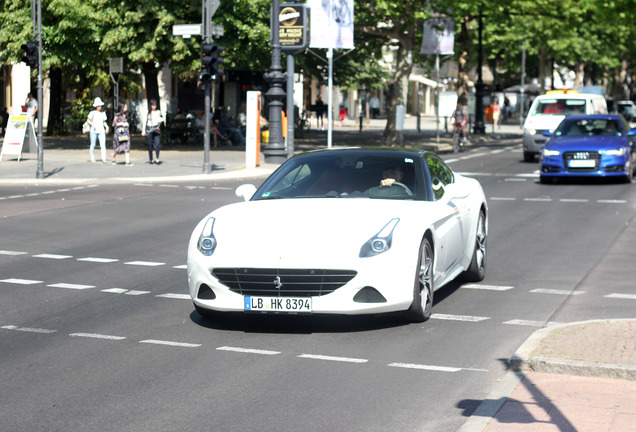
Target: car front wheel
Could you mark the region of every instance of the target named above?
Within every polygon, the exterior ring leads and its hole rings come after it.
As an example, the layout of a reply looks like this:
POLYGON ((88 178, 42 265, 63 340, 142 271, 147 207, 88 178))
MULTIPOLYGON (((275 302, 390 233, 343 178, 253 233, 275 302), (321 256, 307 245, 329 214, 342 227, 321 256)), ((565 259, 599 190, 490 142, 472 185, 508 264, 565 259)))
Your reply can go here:
POLYGON ((419 251, 418 262, 415 276, 413 298, 413 302, 410 307, 406 312, 407 318, 410 322, 424 322, 430 318, 433 304, 433 297, 434 293, 433 284, 433 250, 430 242, 428 238, 423 238, 419 251))
POLYGON ((471 282, 478 282, 483 280, 485 276, 486 260, 486 249, 487 243, 485 212, 481 211, 480 212, 477 228, 474 250, 470 266, 464 273, 464 280, 471 282))

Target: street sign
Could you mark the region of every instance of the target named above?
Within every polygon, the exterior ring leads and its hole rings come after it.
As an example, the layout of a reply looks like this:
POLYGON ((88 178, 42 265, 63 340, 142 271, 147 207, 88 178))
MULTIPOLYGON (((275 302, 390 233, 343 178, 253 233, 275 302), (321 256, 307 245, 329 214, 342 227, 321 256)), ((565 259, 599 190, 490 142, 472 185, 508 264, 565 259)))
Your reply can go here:
POLYGON ((283 4, 280 9, 279 20, 279 36, 282 52, 290 54, 293 54, 307 47, 308 42, 307 33, 307 10, 305 4, 283 4))
POLYGON ((202 35, 202 24, 187 24, 173 25, 173 36, 178 36, 189 37, 193 35, 202 35))
POLYGON ((109 61, 109 73, 112 74, 119 74, 123 73, 123 58, 119 57, 121 58, 110 58, 109 61))

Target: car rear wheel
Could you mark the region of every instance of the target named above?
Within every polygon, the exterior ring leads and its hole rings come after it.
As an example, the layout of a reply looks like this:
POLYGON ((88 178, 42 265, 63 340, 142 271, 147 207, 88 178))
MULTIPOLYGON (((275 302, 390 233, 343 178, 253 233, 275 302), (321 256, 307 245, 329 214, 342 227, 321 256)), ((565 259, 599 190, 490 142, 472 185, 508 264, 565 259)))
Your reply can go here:
POLYGON ((413 302, 406 313, 407 319, 411 322, 423 322, 430 319, 433 302, 434 289, 433 288, 433 252, 429 238, 424 238, 420 247, 414 285, 413 302))
POLYGON ((470 266, 464 273, 464 280, 470 282, 478 282, 483 280, 485 276, 487 240, 485 216, 484 212, 480 210, 479 220, 478 220, 475 244, 473 255, 470 266))
POLYGON ((634 169, 632 165, 631 161, 630 159, 627 163, 626 172, 627 170, 627 174, 625 177, 625 182, 628 183, 632 183, 634 176, 634 169))
POLYGON ((535 161, 535 154, 531 152, 524 152, 524 161, 530 163, 531 163, 535 161))

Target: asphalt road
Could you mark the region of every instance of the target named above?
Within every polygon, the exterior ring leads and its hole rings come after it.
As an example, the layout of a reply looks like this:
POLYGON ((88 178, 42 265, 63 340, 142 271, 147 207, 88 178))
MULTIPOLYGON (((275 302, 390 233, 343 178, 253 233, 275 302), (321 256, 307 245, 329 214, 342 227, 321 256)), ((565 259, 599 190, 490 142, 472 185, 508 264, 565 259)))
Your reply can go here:
POLYGON ((491 207, 487 275, 482 284, 468 285, 453 284, 437 292, 432 318, 424 324, 406 324, 395 316, 355 317, 232 316, 213 322, 202 320, 188 300, 185 265, 187 240, 196 222, 213 208, 237 200, 233 193, 238 181, 113 185, 0 187, 0 249, 0 431, 86 431, 296 431, 456 431, 506 373, 508 359, 534 330, 548 324, 591 319, 633 317, 635 235, 632 223, 636 210, 636 185, 593 182, 540 185, 536 165, 523 162, 519 144, 513 141, 444 156, 454 169, 480 179, 491 207))

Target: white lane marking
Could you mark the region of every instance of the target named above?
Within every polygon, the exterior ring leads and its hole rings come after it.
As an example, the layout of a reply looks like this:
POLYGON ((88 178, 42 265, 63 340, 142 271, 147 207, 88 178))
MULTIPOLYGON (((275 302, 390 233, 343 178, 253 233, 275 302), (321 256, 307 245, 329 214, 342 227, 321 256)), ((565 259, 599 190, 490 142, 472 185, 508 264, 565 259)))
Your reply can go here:
POLYGON ((160 184, 157 186, 167 188, 177 188, 181 187, 179 185, 167 184, 160 184))
POLYGON ((625 200, 597 200, 598 203, 613 204, 624 204, 628 202, 625 200))
POLYGON ((173 267, 173 268, 178 269, 187 269, 187 264, 182 265, 174 266, 173 267))
POLYGON ((463 370, 460 368, 448 367, 428 365, 417 364, 401 363, 391 363, 387 365, 390 367, 404 368, 413 369, 434 371, 447 372, 457 372, 463 370))
POLYGON ((29 253, 27 252, 13 251, 4 250, 0 250, 0 255, 9 255, 11 256, 24 255, 29 253))
POLYGON ((150 267, 157 266, 161 266, 166 264, 164 263, 159 262, 139 261, 131 261, 129 262, 128 262, 123 263, 127 265, 146 266, 152 266, 150 267))
POLYGON ((71 190, 69 189, 61 189, 57 190, 57 192, 67 192, 71 190))
POLYGON ((505 322, 502 322, 502 324, 513 325, 527 326, 538 327, 551 326, 559 324, 560 323, 554 322, 550 322, 546 323, 542 321, 537 321, 517 319, 513 319, 505 322))
POLYGON ((89 285, 74 284, 66 283, 56 283, 58 284, 53 284, 47 285, 48 287, 59 288, 78 290, 83 290, 88 289, 95 288, 95 286, 89 285))
POLYGON ((25 197, 29 197, 38 196, 41 194, 39 193, 29 193, 31 194, 26 194, 25 197))
POLYGON ((86 188, 83 186, 79 186, 77 187, 73 187, 72 190, 81 190, 86 188))
POLYGON ((338 357, 321 355, 303 354, 296 357, 303 358, 320 360, 340 362, 357 363, 365 363, 369 361, 367 359, 363 359, 344 357, 338 357))
POLYGON ((216 186, 218 187, 210 187, 210 189, 215 190, 231 190, 234 188, 226 187, 220 187, 216 186))
POLYGON ((525 178, 507 178, 503 180, 506 182, 525 182, 528 180, 525 178))
POLYGON ((108 263, 120 261, 117 259, 108 258, 90 257, 86 257, 84 258, 78 258, 77 261, 87 262, 104 263, 108 263))
POLYGON ((559 295, 580 295, 585 293, 582 291, 577 291, 575 292, 567 290, 545 289, 540 288, 538 289, 530 290, 530 293, 550 294, 559 295))
POLYGON ((243 348, 237 347, 223 346, 216 348, 217 350, 235 352, 252 354, 269 355, 276 355, 282 352, 269 350, 253 349, 243 348))
POLYGON ((73 333, 68 336, 75 337, 94 338, 98 339, 113 340, 122 340, 127 338, 122 336, 107 335, 103 334, 87 333, 73 333))
POLYGON ((509 290, 515 288, 512 286, 498 286, 492 285, 470 284, 465 284, 461 286, 461 288, 470 289, 485 290, 500 291, 504 291, 509 290))
POLYGON ((489 200, 494 201, 516 201, 516 198, 508 197, 490 197, 489 200))
POLYGON ((127 289, 119 288, 112 288, 108 289, 100 290, 103 292, 119 294, 124 293, 128 291, 127 289))
POLYGON ((56 193, 56 191, 52 190, 47 190, 49 191, 44 191, 40 193, 43 195, 56 193))
POLYGON ((185 343, 179 342, 160 340, 149 339, 147 340, 143 340, 138 343, 152 344, 179 347, 183 347, 192 348, 199 347, 202 345, 200 344, 185 343))
POLYGON ((48 254, 40 254, 36 255, 33 255, 33 257, 38 258, 51 259, 60 260, 72 258, 72 256, 68 255, 48 254))
POLYGON ((537 197, 538 198, 525 198, 522 200, 529 202, 551 202, 552 200, 552 198, 537 197))
POLYGON ((0 282, 16 284, 27 285, 31 285, 36 284, 43 283, 43 281, 31 280, 21 279, 12 278, 8 279, 0 280, 0 282))
POLYGON ((0 197, 0 200, 4 200, 8 198, 6 197, 0 197))
POLYGON ((9 196, 8 199, 11 199, 22 198, 25 196, 23 195, 15 195, 13 196, 9 196))
POLYGON ((604 296, 605 298, 624 299, 632 300, 636 300, 636 295, 631 294, 614 293, 604 296))
POLYGON ((142 183, 138 183, 133 185, 136 186, 151 187, 155 186, 152 184, 142 183))
POLYGON ((132 290, 125 292, 125 295, 130 295, 135 296, 148 294, 152 293, 150 291, 132 290))
POLYGON ((21 331, 26 332, 40 333, 47 334, 54 333, 57 331, 55 330, 37 328, 19 327, 11 325, 8 326, 3 326, 0 328, 11 330, 21 331))
POLYGON ((156 295, 156 297, 164 298, 175 299, 192 300, 191 299, 190 295, 186 294, 167 293, 167 294, 156 295))
POLYGON ((575 203, 588 203, 589 201, 589 199, 559 199, 560 202, 575 203))
POLYGON ((486 320, 490 319, 489 317, 471 316, 454 315, 448 314, 432 314, 430 318, 434 319, 449 320, 458 321, 473 322, 477 322, 486 320))

